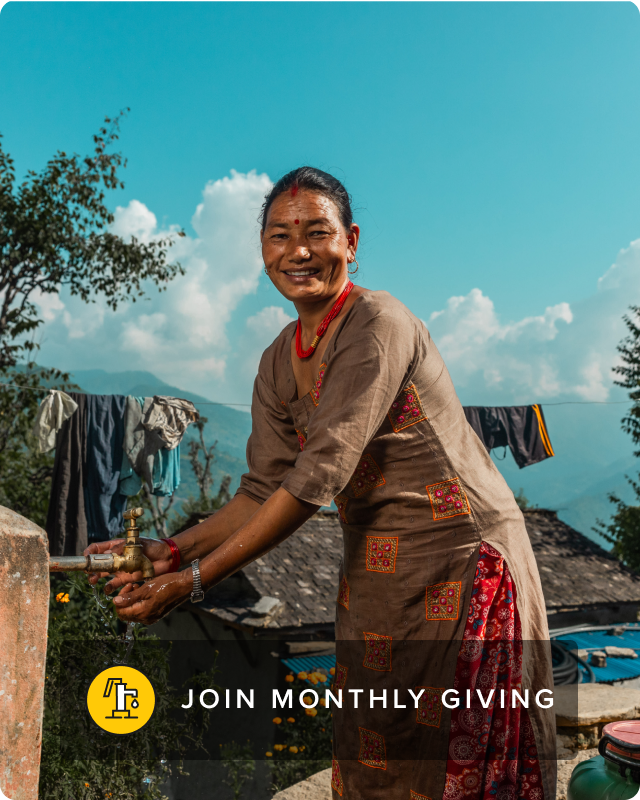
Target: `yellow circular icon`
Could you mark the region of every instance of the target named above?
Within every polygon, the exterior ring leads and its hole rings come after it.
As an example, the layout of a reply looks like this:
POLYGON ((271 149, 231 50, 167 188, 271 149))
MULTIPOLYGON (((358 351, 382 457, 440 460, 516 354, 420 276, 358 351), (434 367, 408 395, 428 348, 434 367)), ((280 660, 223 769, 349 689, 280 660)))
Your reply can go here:
POLYGON ((123 666, 114 666, 103 671, 92 681, 87 694, 87 704, 90 715, 97 725, 108 732, 116 734, 127 734, 135 732, 144 726, 152 715, 155 705, 155 693, 152 685, 143 673, 131 667, 123 666))

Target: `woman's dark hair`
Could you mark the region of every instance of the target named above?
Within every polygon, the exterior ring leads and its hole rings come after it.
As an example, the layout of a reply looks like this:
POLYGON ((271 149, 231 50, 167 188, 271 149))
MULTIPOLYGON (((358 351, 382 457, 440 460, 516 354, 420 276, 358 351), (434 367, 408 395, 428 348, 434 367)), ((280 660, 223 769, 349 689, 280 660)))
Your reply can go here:
POLYGON ((304 165, 288 173, 278 180, 271 190, 265 197, 259 218, 262 230, 264 231, 269 210, 275 199, 282 194, 290 191, 294 194, 303 189, 323 195, 334 202, 337 207, 341 222, 347 233, 350 229, 353 219, 350 196, 341 182, 330 174, 318 169, 304 165))

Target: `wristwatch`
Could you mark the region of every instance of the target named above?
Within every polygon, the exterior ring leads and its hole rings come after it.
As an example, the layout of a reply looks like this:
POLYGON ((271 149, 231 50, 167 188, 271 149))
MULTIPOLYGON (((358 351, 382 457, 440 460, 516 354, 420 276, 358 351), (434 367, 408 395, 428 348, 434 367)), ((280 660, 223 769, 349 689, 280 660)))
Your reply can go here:
POLYGON ((191 602, 194 603, 201 602, 204 598, 204 593, 202 589, 201 579, 199 567, 199 560, 195 559, 191 564, 193 575, 193 590, 191 594, 191 602))

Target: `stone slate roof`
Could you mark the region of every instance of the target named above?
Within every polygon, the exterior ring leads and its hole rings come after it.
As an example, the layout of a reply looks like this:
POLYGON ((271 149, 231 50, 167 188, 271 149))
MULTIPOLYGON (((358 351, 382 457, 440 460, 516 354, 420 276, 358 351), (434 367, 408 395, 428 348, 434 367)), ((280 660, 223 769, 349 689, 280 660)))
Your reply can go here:
MULTIPOLYGON (((317 513, 294 534, 273 550, 234 576, 208 592, 204 602, 196 608, 221 622, 276 636, 308 634, 320 631, 332 635, 338 584, 338 572, 342 554, 342 534, 337 514, 329 511, 317 513)), ((640 577, 629 570, 605 550, 557 518, 556 512, 537 509, 525 512, 525 520, 540 572, 546 607, 555 610, 625 603, 640 603, 640 577)))
POLYGON ((613 604, 640 602, 640 576, 623 566, 614 556, 580 533, 558 519, 555 511, 537 510, 525 511, 525 521, 540 573, 546 607, 550 609, 589 607, 613 604))
POLYGON ((209 591, 200 608, 224 622, 284 633, 289 629, 293 632, 323 630, 333 634, 339 567, 342 556, 342 533, 337 514, 333 512, 318 512, 295 533, 267 554, 245 568, 240 576, 236 575, 209 591), (271 598, 278 603, 264 602, 264 598, 271 598), (257 603, 262 600, 262 607, 256 609, 257 603))

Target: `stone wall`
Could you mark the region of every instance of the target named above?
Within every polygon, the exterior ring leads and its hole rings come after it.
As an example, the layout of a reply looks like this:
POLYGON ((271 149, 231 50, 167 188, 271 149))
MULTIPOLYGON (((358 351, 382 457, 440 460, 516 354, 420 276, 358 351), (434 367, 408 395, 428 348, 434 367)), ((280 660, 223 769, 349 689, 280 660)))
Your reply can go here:
POLYGON ((49 596, 48 548, 46 534, 37 525, 0 505, 0 791, 11 800, 37 800, 42 727, 49 596))

